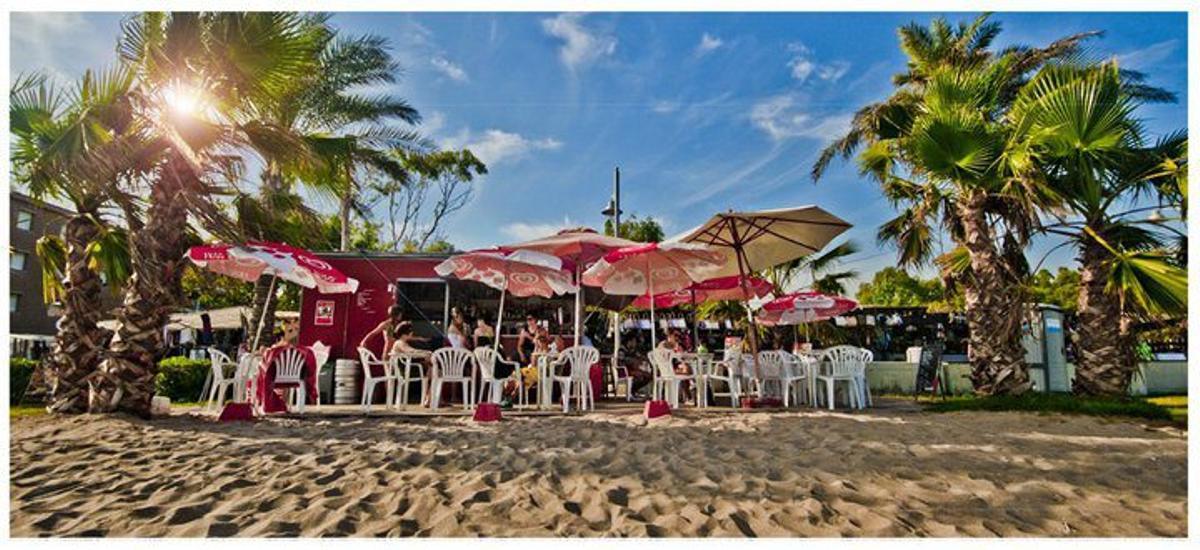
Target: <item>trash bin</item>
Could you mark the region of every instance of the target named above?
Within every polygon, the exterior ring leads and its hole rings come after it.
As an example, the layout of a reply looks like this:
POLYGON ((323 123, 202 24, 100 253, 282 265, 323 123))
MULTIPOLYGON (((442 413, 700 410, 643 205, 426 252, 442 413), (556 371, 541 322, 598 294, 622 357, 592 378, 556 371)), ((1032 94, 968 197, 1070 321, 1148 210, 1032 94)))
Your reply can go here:
POLYGON ((336 361, 333 378, 333 404, 353 404, 358 403, 360 398, 357 378, 360 369, 358 361, 350 359, 340 359, 336 361))

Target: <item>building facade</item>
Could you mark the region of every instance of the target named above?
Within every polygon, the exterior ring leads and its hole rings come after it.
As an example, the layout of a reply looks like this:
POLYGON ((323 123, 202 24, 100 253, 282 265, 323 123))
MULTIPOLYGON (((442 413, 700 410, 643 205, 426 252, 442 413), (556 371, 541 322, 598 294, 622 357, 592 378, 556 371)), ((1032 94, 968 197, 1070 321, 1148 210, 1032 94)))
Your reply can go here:
POLYGON ((9 302, 10 332, 14 339, 25 339, 33 343, 55 334, 59 308, 44 301, 42 293, 41 264, 36 253, 36 241, 44 235, 59 235, 65 222, 73 212, 50 204, 37 201, 26 195, 10 190, 10 291, 9 302))

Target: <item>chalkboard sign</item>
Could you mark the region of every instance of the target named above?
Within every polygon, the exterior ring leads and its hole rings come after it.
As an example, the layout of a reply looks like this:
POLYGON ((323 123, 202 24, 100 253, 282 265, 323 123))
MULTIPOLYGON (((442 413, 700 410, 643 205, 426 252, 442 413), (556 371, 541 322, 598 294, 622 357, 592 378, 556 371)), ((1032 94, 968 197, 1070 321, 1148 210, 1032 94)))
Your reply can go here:
POLYGON ((939 394, 944 397, 947 393, 944 380, 942 380, 942 371, 941 367, 943 347, 941 343, 926 344, 922 347, 918 364, 914 389, 914 397, 921 393, 930 393, 939 394))

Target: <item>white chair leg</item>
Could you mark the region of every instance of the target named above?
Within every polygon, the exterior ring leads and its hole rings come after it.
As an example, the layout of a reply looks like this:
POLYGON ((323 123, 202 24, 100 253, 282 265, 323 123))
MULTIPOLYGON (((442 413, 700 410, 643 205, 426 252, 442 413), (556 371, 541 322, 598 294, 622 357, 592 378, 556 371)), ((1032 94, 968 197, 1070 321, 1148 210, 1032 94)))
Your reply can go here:
POLYGON ((297 387, 294 391, 296 392, 298 405, 297 409, 299 413, 303 414, 305 410, 306 396, 307 390, 305 386, 302 385, 297 387))
POLYGON ((395 398, 395 387, 396 381, 393 379, 389 379, 386 383, 386 392, 385 409, 390 408, 395 398))
POLYGON ((826 383, 828 406, 829 410, 835 410, 835 387, 834 380, 831 378, 825 381, 826 383))
POLYGON ((438 409, 440 405, 441 387, 442 386, 436 378, 432 382, 432 387, 430 395, 431 408, 434 410, 438 409))

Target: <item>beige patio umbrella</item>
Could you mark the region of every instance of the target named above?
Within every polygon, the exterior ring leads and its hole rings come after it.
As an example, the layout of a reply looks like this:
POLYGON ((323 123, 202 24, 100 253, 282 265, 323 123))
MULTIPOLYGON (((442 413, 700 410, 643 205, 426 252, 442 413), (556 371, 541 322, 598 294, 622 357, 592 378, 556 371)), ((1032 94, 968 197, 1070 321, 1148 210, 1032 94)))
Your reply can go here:
MULTIPOLYGON (((730 250, 726 264, 712 276, 738 276, 745 277, 769 268, 818 252, 833 239, 851 227, 851 224, 814 205, 791 208, 738 212, 732 210, 717 214, 703 224, 669 240, 704 244, 730 250)), ((758 346, 753 316, 750 312, 750 341, 756 372, 758 346)), ((748 302, 752 296, 750 289, 743 285, 745 298, 748 302)))

